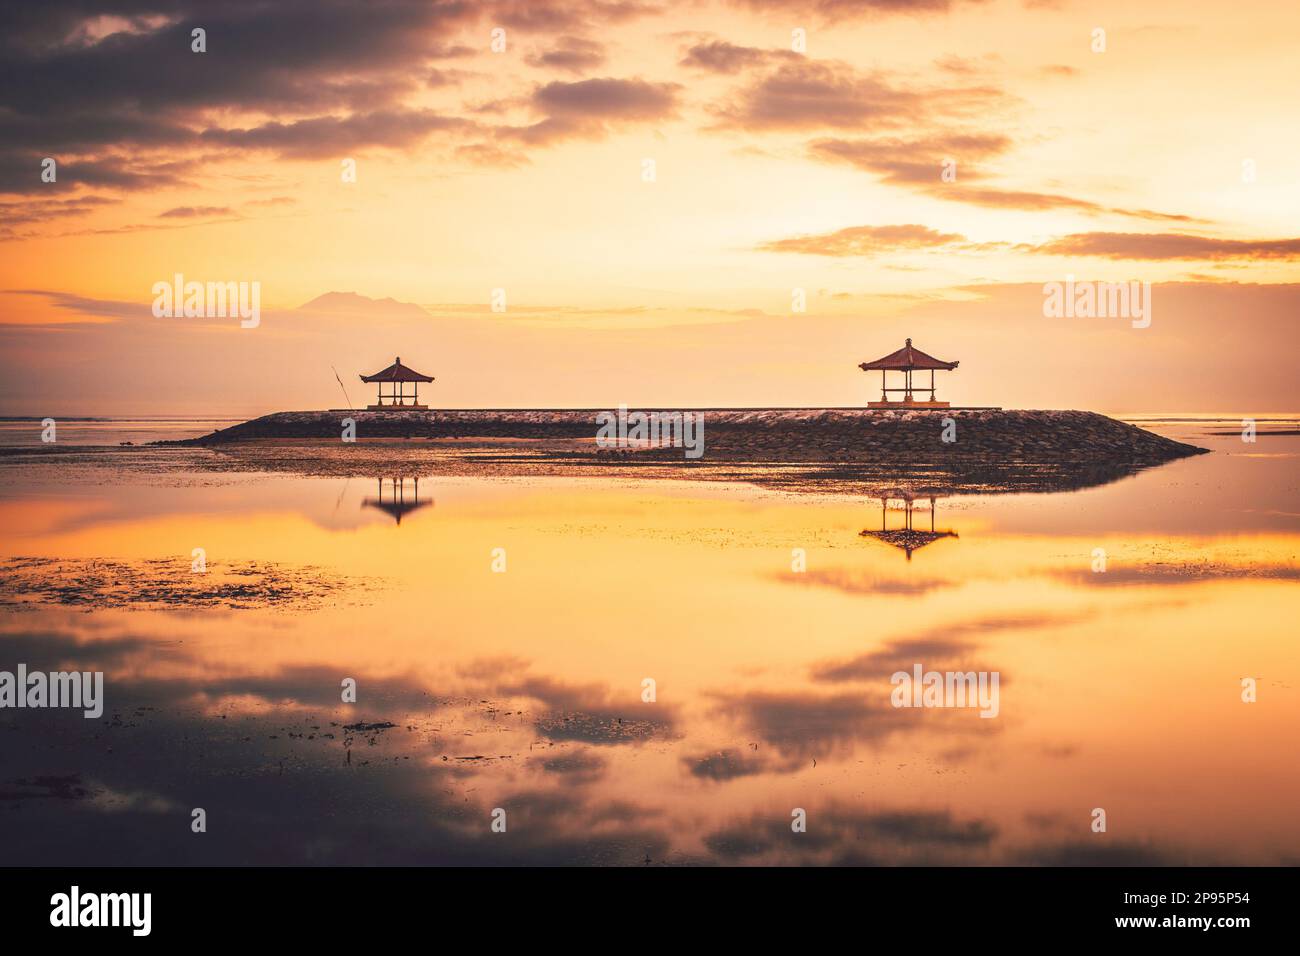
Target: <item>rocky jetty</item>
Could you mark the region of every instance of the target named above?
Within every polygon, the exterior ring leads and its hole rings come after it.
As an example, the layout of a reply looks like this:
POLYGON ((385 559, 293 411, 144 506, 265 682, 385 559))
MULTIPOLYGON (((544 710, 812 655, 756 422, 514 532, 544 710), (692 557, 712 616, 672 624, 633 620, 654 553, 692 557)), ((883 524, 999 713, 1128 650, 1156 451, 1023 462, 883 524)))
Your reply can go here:
MULTIPOLYGON (((1093 412, 1025 410, 925 410, 809 409, 747 410, 703 410, 705 460, 734 462, 825 463, 846 462, 961 463, 1022 461, 1149 466, 1205 451, 1093 412)), ((334 411, 274 413, 179 444, 209 446, 273 439, 310 439, 339 442, 345 419, 353 419, 359 443, 372 440, 486 438, 555 441, 554 453, 598 459, 633 454, 662 462, 683 456, 680 448, 610 449, 596 446, 596 410, 334 411)))

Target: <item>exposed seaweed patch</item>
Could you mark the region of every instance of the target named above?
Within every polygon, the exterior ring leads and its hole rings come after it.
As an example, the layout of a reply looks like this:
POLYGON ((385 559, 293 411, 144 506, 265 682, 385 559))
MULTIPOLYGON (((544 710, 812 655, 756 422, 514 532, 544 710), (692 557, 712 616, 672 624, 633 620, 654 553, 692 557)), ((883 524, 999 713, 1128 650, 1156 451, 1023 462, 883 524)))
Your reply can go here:
POLYGON ((35 799, 83 800, 92 797, 97 793, 85 785, 78 773, 67 775, 49 775, 37 776, 29 779, 19 778, 0 783, 0 801, 13 801, 35 799))
POLYGON ((1230 580, 1260 580, 1290 582, 1300 582, 1300 567, 1288 564, 1217 561, 1205 559, 1179 560, 1152 559, 1132 566, 1111 566, 1103 575, 1071 568, 1052 571, 1054 577, 1079 585, 1099 587, 1141 585, 1155 585, 1166 586, 1230 580))
POLYGON ((669 736, 671 727, 664 723, 647 720, 577 712, 579 713, 549 714, 537 720, 536 730, 552 740, 580 741, 595 744, 614 744, 640 742, 669 736))
POLYGON ((328 599, 347 595, 351 604, 365 591, 354 586, 356 581, 315 566, 292 566, 262 561, 211 563, 204 573, 194 573, 188 560, 168 558, 136 560, 92 559, 63 559, 40 557, 16 557, 0 561, 0 606, 15 610, 31 605, 62 605, 92 610, 118 608, 149 610, 172 608, 221 607, 232 609, 279 607, 309 608, 323 606, 328 599))

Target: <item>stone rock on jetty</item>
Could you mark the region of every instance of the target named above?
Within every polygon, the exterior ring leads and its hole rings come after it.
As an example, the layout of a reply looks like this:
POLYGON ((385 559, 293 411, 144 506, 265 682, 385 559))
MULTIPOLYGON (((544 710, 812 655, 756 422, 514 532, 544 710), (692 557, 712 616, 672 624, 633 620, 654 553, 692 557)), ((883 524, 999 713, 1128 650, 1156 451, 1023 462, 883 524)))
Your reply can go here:
MULTIPOLYGON (((932 410, 802 409, 742 410, 704 410, 704 462, 854 463, 861 462, 947 466, 1023 462, 1100 464, 1142 468, 1206 451, 1092 412, 1027 410, 932 410), (955 424, 955 442, 942 441, 946 418, 955 424)), ((557 453, 594 459, 626 453, 596 447, 596 410, 334 411, 274 413, 180 444, 210 446, 273 439, 310 439, 339 442, 344 418, 353 418, 360 442, 375 439, 513 438, 558 441, 557 453)), ((633 452, 633 456, 665 463, 682 457, 681 449, 660 448, 633 452)))

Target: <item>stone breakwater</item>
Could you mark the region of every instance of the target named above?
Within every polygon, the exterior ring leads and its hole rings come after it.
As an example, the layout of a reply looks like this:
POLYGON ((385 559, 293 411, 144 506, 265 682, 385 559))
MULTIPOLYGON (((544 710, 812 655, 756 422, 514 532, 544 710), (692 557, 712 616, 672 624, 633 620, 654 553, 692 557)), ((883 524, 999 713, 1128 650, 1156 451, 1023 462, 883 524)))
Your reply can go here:
MULTIPOLYGON (((855 463, 894 463, 948 466, 1018 462, 1146 467, 1206 451, 1093 412, 1030 410, 879 410, 851 409, 704 410, 704 462, 855 463)), ((597 462, 631 457, 663 464, 682 457, 679 447, 629 451, 596 447, 596 410, 333 411, 274 413, 176 445, 217 446, 271 439, 339 442, 345 417, 353 419, 359 444, 373 440, 482 439, 539 440, 548 454, 597 462)))

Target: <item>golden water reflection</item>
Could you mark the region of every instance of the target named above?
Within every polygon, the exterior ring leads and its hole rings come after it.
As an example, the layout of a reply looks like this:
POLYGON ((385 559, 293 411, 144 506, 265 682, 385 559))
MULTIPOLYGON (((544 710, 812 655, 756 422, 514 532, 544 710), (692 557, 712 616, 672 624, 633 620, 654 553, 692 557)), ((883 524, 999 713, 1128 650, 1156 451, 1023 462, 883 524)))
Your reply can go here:
MULTIPOLYGON (((420 479, 418 515, 375 508, 375 482, 269 476, 217 486, 4 489, 4 558, 59 559, 48 573, 76 577, 81 562, 171 559, 186 567, 199 546, 216 574, 245 562, 347 584, 322 606, 141 604, 89 608, 19 593, 22 578, 7 574, 0 617, 0 669, 16 664, 105 670, 109 707, 98 723, 60 712, 1 711, 0 833, 15 862, 502 863, 1292 863, 1300 861, 1297 610, 1295 447, 1274 442, 1283 459, 1217 453, 1073 495, 956 497, 940 501, 939 544, 900 553, 861 536, 887 518, 877 500, 775 494, 749 486, 645 481, 420 479), (888 676, 920 662, 927 670, 1000 672, 999 717, 982 720, 975 709, 895 709, 888 676), (190 808, 204 806, 220 839, 187 840, 190 808), (1258 703, 1241 702, 1241 678, 1258 679, 1258 703), (340 682, 357 680, 357 704, 340 703, 340 682), (1227 485, 1262 489, 1252 500, 1219 493, 1227 485), (1106 808, 1108 832, 1090 831, 1094 807, 1106 808), (791 832, 792 809, 807 810, 807 833, 791 832), (507 811, 507 833, 491 833, 491 811, 507 811)), ((928 500, 914 518, 925 535, 934 513, 928 500)), ((409 480, 396 501, 415 501, 409 480)))

